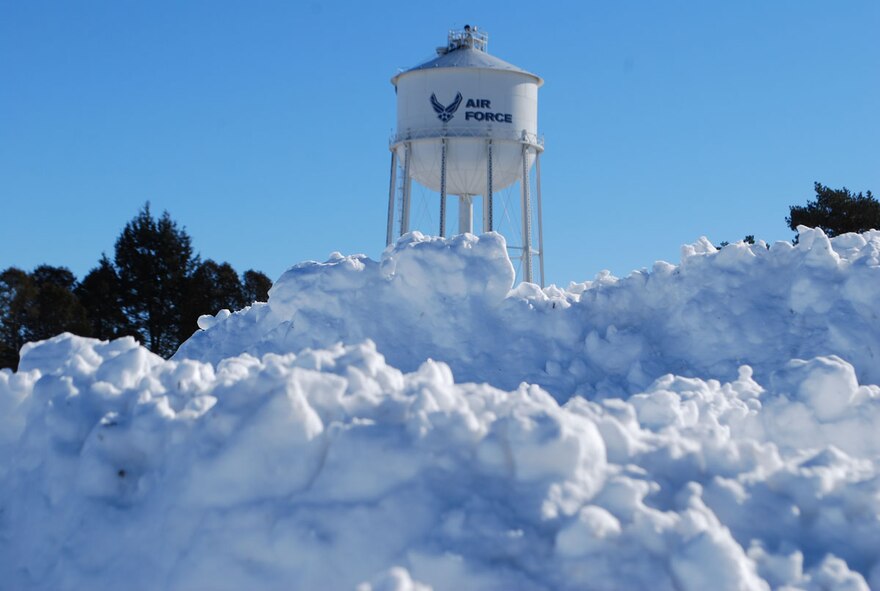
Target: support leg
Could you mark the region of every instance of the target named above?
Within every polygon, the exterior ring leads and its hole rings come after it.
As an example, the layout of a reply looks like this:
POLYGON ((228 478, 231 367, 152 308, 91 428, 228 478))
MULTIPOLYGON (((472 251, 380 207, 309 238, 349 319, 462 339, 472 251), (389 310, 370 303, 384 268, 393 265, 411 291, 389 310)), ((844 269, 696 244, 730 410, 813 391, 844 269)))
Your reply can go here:
POLYGON ((492 141, 490 138, 487 142, 487 185, 485 194, 483 200, 483 232, 489 232, 493 231, 493 148, 492 141))
POLYGON ((538 249, 540 277, 540 284, 543 288, 545 283, 544 266, 543 226, 542 219, 542 203, 541 182, 540 159, 540 152, 536 150, 536 187, 538 226, 538 249))
POLYGON ((393 241, 394 211, 396 187, 397 167, 397 154, 396 149, 391 149, 391 163, 390 180, 389 193, 388 214, 386 238, 386 246, 390 245, 393 241))
POLYGON ((528 159, 529 149, 528 145, 523 144, 522 153, 521 205, 522 223, 522 233, 523 251, 522 255, 523 269, 523 280, 527 282, 533 282, 532 263, 531 234, 531 213, 529 171, 528 159))
POLYGON ((443 137, 441 148, 441 162, 440 197, 440 223, 439 234, 442 238, 446 236, 446 212, 447 196, 446 192, 447 162, 447 152, 448 148, 447 139, 443 137))
POLYGON ((402 212, 400 224, 400 236, 409 232, 410 216, 411 184, 412 186, 411 171, 411 167, 412 147, 410 142, 405 143, 404 160, 404 181, 402 205, 402 212))

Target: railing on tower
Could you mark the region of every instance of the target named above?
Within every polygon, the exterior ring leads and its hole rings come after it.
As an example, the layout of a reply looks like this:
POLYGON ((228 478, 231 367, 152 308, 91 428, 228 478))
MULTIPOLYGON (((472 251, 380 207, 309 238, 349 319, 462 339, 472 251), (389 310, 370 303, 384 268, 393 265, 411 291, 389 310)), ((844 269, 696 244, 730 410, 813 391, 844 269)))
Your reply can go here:
POLYGON ((542 151, 544 147, 544 137, 533 133, 529 133, 524 130, 507 130, 503 131, 496 129, 489 130, 483 127, 445 127, 441 129, 434 128, 410 129, 392 135, 389 140, 389 148, 391 149, 403 142, 446 137, 451 138, 490 138, 496 141, 508 140, 528 144, 542 151))
POLYGON ((486 52, 488 47, 488 34, 477 29, 479 28, 466 25, 463 30, 449 30, 448 35, 448 42, 446 47, 437 48, 437 54, 443 55, 452 51, 463 48, 471 48, 486 52))

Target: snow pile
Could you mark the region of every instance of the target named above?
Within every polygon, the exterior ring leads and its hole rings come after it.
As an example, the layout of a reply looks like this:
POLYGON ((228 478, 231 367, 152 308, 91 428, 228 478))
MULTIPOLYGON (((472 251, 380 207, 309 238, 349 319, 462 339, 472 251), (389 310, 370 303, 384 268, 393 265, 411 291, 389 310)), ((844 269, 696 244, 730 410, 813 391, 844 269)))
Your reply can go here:
POLYGON ((739 365, 748 364, 763 378, 791 360, 838 354, 853 365, 861 381, 880 384, 880 320, 876 296, 880 291, 880 232, 843 235, 832 242, 820 231, 802 228, 798 247, 782 241, 773 245, 736 243, 718 251, 705 239, 683 248, 680 266, 658 261, 651 272, 636 272, 623 279, 601 274, 595 281, 572 285, 565 291, 522 284, 508 295, 514 273, 498 235, 460 236, 447 240, 412 234, 384 253, 380 264, 361 255, 332 257, 325 263, 304 263, 289 270, 273 285, 268 304, 258 304, 221 321, 204 318, 206 330, 197 334, 182 346, 177 356, 217 362, 231 355, 277 353, 371 339, 394 367, 412 372, 426 357, 449 363, 458 381, 475 381, 513 390, 522 381, 543 386, 561 401, 577 394, 592 398, 636 393, 665 373, 735 379, 739 365))
POLYGON ((681 266, 658 263, 651 272, 543 290, 527 284, 507 293, 514 274, 499 235, 442 240, 409 235, 375 262, 358 255, 292 267, 274 286, 268 304, 200 319, 201 330, 169 362, 154 356, 130 339, 102 342, 65 335, 24 347, 19 373, 0 372, 0 579, 11 588, 66 589, 358 589, 364 591, 448 589, 863 589, 880 587, 880 391, 873 353, 879 345, 880 232, 835 238, 804 229, 799 246, 732 245, 717 252, 705 240, 684 249, 681 266))

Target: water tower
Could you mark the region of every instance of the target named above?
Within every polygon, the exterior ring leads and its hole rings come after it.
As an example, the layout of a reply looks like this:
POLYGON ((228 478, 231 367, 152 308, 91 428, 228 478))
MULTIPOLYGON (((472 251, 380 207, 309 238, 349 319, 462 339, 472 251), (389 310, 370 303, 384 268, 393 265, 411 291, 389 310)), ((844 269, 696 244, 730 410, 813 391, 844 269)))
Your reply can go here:
POLYGON ((446 236, 447 196, 458 197, 458 233, 474 232, 474 198, 481 197, 483 232, 495 230, 494 194, 516 183, 520 184, 518 236, 506 236, 512 259, 520 258, 523 281, 534 282, 534 259, 537 258, 540 283, 544 283, 541 211, 540 164, 543 142, 537 132, 537 90, 544 83, 541 78, 489 54, 487 33, 466 25, 463 30, 450 31, 446 45, 437 49, 437 58, 397 74, 391 80, 397 92, 397 127, 389 145, 392 155, 387 228, 387 244, 410 230, 413 180, 433 192, 439 193, 439 235, 446 236), (532 171, 533 167, 536 208, 532 202, 532 171), (533 225, 533 208, 537 218, 533 225))

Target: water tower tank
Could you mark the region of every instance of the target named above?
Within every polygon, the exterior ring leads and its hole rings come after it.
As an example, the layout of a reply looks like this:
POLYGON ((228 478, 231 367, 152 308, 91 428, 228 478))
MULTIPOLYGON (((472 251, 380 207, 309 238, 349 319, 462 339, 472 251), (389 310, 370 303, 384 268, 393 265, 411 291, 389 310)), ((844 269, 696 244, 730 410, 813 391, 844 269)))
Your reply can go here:
MULTIPOLYGON (((541 225, 540 158, 544 145, 537 128, 538 88, 544 83, 540 77, 489 54, 487 35, 475 27, 465 26, 463 30, 449 31, 446 45, 437 49, 437 57, 395 75, 391 80, 397 95, 397 127, 390 144, 392 157, 386 244, 392 243, 396 217, 400 220, 398 236, 409 231, 411 186, 413 180, 429 190, 440 194, 439 235, 446 236, 446 204, 448 195, 458 196, 459 233, 473 232, 473 198, 482 196, 482 231, 494 231, 493 194, 518 182, 521 188, 520 216, 522 244, 512 245, 512 236, 506 235, 511 255, 522 260, 522 278, 532 282, 532 258, 538 258, 543 285, 543 245, 541 225), (533 237, 531 189, 531 171, 534 165, 537 200, 537 236, 533 237)), ((505 207, 504 219, 509 219, 510 208, 505 207)))
POLYGON ((411 141, 411 176, 418 182, 434 191, 441 191, 441 161, 442 139, 447 137, 447 192, 454 195, 483 195, 487 185, 487 139, 493 139, 493 181, 495 190, 503 189, 521 178, 521 142, 524 138, 537 143, 537 89, 544 83, 541 78, 491 55, 486 51, 485 34, 469 29, 463 32, 450 32, 447 47, 440 48, 436 58, 398 74, 391 79, 397 90, 397 120, 396 149, 401 150, 405 141, 411 141))

